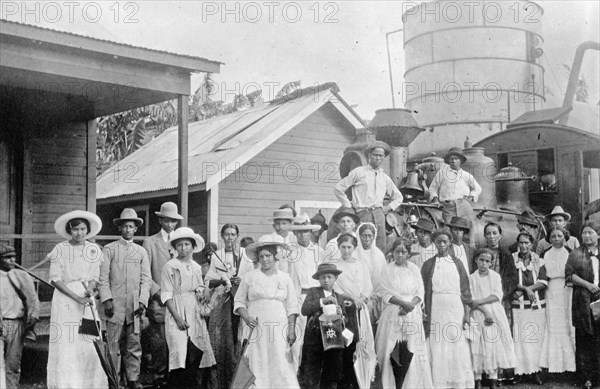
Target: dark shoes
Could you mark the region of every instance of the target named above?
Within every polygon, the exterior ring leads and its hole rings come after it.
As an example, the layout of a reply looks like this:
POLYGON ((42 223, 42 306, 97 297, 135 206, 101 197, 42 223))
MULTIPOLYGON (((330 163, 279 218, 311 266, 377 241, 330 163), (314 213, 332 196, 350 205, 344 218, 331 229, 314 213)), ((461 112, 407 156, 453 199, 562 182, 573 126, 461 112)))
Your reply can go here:
POLYGON ((477 379, 479 380, 475 380, 475 384, 474 388, 477 389, 482 389, 482 387, 481 380, 477 379))
POLYGON ((544 382, 542 373, 535 373, 533 379, 534 383, 541 386, 544 382))

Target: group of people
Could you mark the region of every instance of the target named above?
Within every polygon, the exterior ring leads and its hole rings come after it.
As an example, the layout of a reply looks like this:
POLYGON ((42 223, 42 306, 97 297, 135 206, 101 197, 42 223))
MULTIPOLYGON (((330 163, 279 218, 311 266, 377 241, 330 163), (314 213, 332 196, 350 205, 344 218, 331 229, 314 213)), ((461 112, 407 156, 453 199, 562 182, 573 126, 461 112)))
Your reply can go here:
MULTIPOLYGON (((599 226, 587 220, 581 228, 581 244, 565 230, 570 215, 557 206, 547 218, 551 228, 544 241, 537 241, 538 220, 526 211, 518 217, 520 232, 515 242, 502 242, 502 226, 490 221, 484 228, 485 247, 474 247, 469 205, 482 191, 472 176, 459 168, 465 157, 457 150, 450 150, 442 176, 436 177, 428 190, 433 201, 442 204, 444 223, 440 229, 425 217, 410 223, 417 241, 401 236, 388 245, 384 217, 402 202, 403 197, 381 166, 390 149, 384 142, 374 142, 367 150, 368 166, 356 168, 334 188, 342 206, 333 216, 338 235, 320 244, 326 225, 323 216, 311 218, 287 205, 273 211, 272 232, 257 239, 243 238, 237 224, 222 225, 220 243, 207 243, 189 227, 176 225, 183 219, 173 202, 164 203, 156 214, 162 229, 139 245, 132 240, 143 220, 129 207, 113 220, 122 237, 103 247, 88 241, 100 232, 101 220, 88 211, 72 211, 56 219, 55 231, 65 239, 49 252, 51 284, 55 287, 52 303, 47 387, 109 388, 109 383, 91 340, 104 335, 113 362, 129 388, 140 388, 140 361, 148 354, 155 388, 219 388, 244 386, 251 380, 256 388, 369 388, 378 374, 383 388, 443 388, 496 387, 501 380, 529 380, 542 384, 543 372, 577 371, 584 387, 600 384, 600 324, 591 307, 600 300, 598 249, 599 226)), ((7 387, 18 387, 21 341, 40 316, 30 277, 15 267, 16 251, 11 246, 1 247, 2 331, 7 387)))

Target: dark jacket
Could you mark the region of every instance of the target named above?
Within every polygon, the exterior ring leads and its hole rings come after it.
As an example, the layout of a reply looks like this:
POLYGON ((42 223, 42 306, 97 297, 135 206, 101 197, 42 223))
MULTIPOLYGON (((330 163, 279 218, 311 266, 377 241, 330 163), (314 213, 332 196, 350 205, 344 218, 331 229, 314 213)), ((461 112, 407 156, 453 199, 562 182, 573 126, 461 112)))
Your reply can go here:
MULTIPOLYGON (((313 347, 318 346, 321 350, 323 349, 322 344, 319 320, 319 316, 323 314, 323 311, 320 305, 320 299, 325 297, 324 290, 320 287, 313 287, 308 290, 307 295, 301 308, 301 313, 303 316, 307 316, 307 321, 304 338, 304 345, 313 347)), ((344 317, 346 316, 344 301, 344 299, 333 290, 332 294, 336 297, 337 303, 342 309, 344 317)))
MULTIPOLYGON (((426 261, 421 268, 421 274, 423 279, 425 292, 425 311, 424 326, 426 337, 429 337, 431 328, 432 293, 432 279, 434 274, 436 261, 438 260, 438 256, 434 256, 426 261)), ((460 287, 461 299, 464 305, 471 305, 472 299, 470 288, 469 277, 465 268, 461 261, 453 255, 451 255, 460 277, 460 287)), ((436 309, 446 309, 443 307, 436 307, 436 309)))
MULTIPOLYGON (((587 333, 593 336, 593 320, 591 316, 590 303, 594 301, 598 300, 598 296, 594 296, 584 287, 573 285, 572 308, 572 322, 574 327, 587 333)), ((572 282, 572 276, 575 274, 581 278, 588 282, 593 283, 594 279, 592 261, 589 252, 584 245, 572 251, 568 258, 565 269, 565 276, 567 284, 572 282)))

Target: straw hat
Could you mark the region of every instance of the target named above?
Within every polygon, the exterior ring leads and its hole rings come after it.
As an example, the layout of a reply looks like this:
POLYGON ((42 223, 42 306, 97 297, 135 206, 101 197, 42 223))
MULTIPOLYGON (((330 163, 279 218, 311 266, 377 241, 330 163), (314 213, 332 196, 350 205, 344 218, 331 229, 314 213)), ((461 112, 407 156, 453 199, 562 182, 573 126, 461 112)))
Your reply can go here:
POLYGON ((454 156, 458 157, 461 161, 461 164, 466 162, 467 159, 465 155, 463 154, 461 149, 457 147, 452 147, 448 152, 444 158, 444 160, 448 165, 448 160, 450 156, 454 156))
POLYGON ((120 217, 119 218, 115 218, 113 219, 113 223, 117 226, 119 226, 122 222, 127 221, 134 221, 138 227, 144 223, 143 219, 139 218, 135 210, 134 210, 130 208, 125 208, 121 213, 120 217))
POLYGON ((173 219, 178 220, 183 220, 183 216, 179 215, 178 212, 178 208, 176 204, 172 202, 166 202, 161 205, 160 211, 155 211, 155 214, 160 217, 164 217, 173 219))
MULTIPOLYGON (((266 247, 273 247, 273 246, 277 247, 279 253, 279 248, 287 251, 291 250, 287 244, 279 242, 256 242, 251 244, 246 247, 245 252, 248 258, 249 258, 254 262, 258 262, 258 252, 261 248, 266 247)), ((276 258, 277 260, 280 258, 276 258)))
POLYGON ((293 231, 317 231, 321 229, 321 225, 312 225, 309 217, 306 213, 302 213, 302 214, 296 217, 293 221, 293 225, 287 227, 288 230, 293 231))
POLYGON ((273 212, 273 217, 268 219, 273 221, 275 221, 273 220, 281 219, 293 221, 295 218, 291 209, 287 208, 283 208, 285 209, 278 209, 273 212))
POLYGON ((99 217, 93 213, 88 211, 79 210, 75 210, 64 214, 58 217, 54 224, 55 232, 63 238, 68 240, 72 239, 71 234, 67 233, 66 227, 68 222, 73 219, 78 218, 87 220, 90 226, 90 230, 84 239, 89 239, 97 235, 100 231, 102 227, 102 223, 99 217))
POLYGON ((187 227, 180 227, 171 234, 170 239, 168 243, 172 246, 172 243, 177 240, 185 238, 193 240, 196 244, 193 253, 197 253, 202 251, 205 245, 205 243, 202 237, 194 232, 191 228, 187 227))
POLYGON ((571 215, 569 213, 565 212, 561 206, 557 205, 553 209, 551 213, 545 216, 546 219, 549 220, 554 216, 558 216, 559 215, 564 217, 565 221, 569 221, 571 219, 571 215))

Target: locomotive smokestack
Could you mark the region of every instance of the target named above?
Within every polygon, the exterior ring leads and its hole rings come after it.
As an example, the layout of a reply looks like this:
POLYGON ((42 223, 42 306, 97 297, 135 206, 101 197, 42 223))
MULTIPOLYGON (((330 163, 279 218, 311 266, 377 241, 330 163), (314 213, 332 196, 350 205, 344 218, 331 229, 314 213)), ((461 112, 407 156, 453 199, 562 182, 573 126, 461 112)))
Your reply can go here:
POLYGON ((406 174, 407 146, 425 129, 420 127, 416 120, 414 119, 410 110, 392 108, 394 109, 383 109, 377 110, 375 116, 368 127, 376 134, 376 139, 386 142, 391 146, 390 161, 390 177, 398 187, 406 174))

